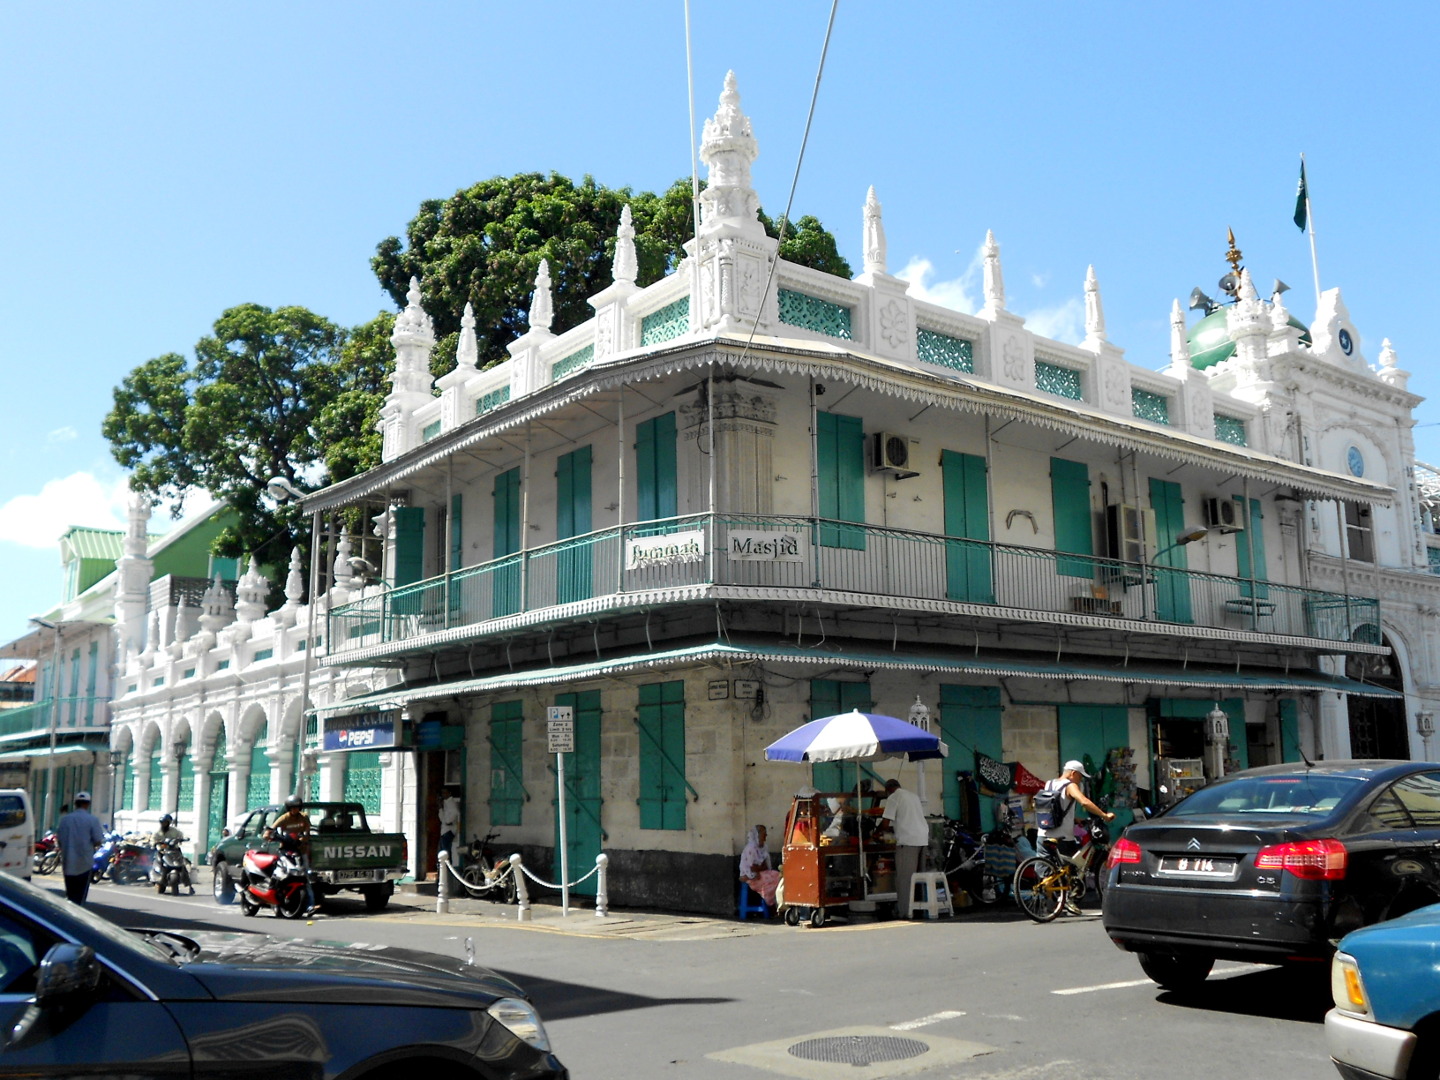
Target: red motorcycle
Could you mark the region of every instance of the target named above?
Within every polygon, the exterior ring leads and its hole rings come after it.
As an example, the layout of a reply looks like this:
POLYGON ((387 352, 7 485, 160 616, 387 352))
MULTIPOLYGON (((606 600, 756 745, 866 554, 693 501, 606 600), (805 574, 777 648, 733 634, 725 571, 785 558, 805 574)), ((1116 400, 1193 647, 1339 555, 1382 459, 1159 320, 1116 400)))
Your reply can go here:
POLYGON ((55 831, 51 829, 34 842, 32 857, 32 869, 34 874, 43 875, 51 873, 58 867, 60 860, 60 852, 55 831))
POLYGON ((278 845, 278 851, 247 850, 242 861, 242 874, 237 892, 242 914, 248 917, 256 915, 262 906, 274 907, 277 917, 292 919, 300 918, 310 906, 308 875, 299 841, 288 835, 266 836, 278 845))

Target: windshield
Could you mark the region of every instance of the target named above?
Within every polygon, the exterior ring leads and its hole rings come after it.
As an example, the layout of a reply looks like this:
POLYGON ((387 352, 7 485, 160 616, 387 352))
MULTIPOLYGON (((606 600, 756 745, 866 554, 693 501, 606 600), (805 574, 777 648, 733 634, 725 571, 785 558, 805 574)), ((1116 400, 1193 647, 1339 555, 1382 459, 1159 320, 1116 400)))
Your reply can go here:
POLYGON ((1297 774, 1248 777, 1201 788, 1170 810, 1165 816, 1277 814, 1325 817, 1348 795, 1365 782, 1361 778, 1326 774, 1301 773, 1297 774))

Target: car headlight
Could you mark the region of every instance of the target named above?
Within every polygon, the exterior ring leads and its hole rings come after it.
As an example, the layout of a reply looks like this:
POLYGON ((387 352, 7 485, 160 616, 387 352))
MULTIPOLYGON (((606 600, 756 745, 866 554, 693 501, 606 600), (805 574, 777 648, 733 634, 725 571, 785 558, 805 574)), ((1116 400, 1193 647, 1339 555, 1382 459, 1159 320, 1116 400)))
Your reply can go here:
POLYGON ((551 1049, 547 1034, 538 1013, 531 1004, 521 999, 503 998, 492 1004, 487 1010, 488 1014, 516 1036, 537 1050, 548 1053, 551 1049))
POLYGON ((1336 1006, 1340 1011, 1361 1016, 1369 1016, 1370 1008, 1357 961, 1347 954, 1338 952, 1332 957, 1331 976, 1331 993, 1336 1006))

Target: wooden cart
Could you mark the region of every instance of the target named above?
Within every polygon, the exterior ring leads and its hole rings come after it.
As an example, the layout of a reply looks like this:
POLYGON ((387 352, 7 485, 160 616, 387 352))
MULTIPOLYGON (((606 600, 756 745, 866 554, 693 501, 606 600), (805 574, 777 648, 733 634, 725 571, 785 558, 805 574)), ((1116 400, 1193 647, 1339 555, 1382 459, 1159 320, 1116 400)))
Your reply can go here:
MULTIPOLYGON (((834 815, 827 800, 854 798, 854 791, 796 796, 787 815, 782 852, 783 912, 786 923, 794 927, 806 918, 814 928, 825 925, 827 910, 844 906, 895 901, 895 843, 863 840, 856 828, 847 839, 832 841, 823 834, 834 815)), ((878 809, 864 809, 862 815, 878 815, 878 809)))

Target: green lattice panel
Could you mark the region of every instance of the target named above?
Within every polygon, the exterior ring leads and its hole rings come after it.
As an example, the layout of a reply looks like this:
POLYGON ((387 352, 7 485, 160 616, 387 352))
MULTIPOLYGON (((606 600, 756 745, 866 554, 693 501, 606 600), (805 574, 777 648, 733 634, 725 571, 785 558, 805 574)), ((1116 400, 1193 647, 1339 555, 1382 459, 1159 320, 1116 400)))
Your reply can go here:
POLYGON ((1430 572, 1434 574, 1440 574, 1440 548, 1430 546, 1427 550, 1427 555, 1430 572))
POLYGON ((851 317, 850 309, 834 303, 791 290, 779 289, 778 296, 781 322, 847 341, 852 338, 851 317))
POLYGON ((378 815, 381 811, 381 767, 379 754, 370 752, 353 752, 348 755, 344 785, 344 800, 358 802, 364 806, 367 815, 378 815))
POLYGON ((1215 436, 1217 440, 1243 447, 1248 445, 1246 435, 1246 425, 1242 419, 1216 413, 1215 418, 1215 436))
POLYGON ((437 420, 425 426, 422 430, 422 442, 427 442, 439 435, 441 428, 441 421, 437 420))
POLYGON ((1135 417, 1159 424, 1168 426, 1170 422, 1168 407, 1168 399, 1164 396, 1134 386, 1132 390, 1132 412, 1135 417))
POLYGON ((227 748, 224 730, 222 727, 217 734, 209 771, 210 785, 208 811, 205 830, 206 850, 210 850, 220 838, 220 833, 226 821, 229 786, 229 767, 227 759, 227 748))
POLYGON ((158 753, 151 759, 148 786, 148 807, 152 810, 160 809, 163 798, 163 787, 164 777, 162 767, 162 759, 158 753))
POLYGON ((257 744, 252 750, 250 771, 247 779, 246 796, 246 809, 252 809, 268 804, 271 800, 271 776, 268 757, 262 742, 264 735, 263 731, 257 734, 257 744))
POLYGON ((552 381, 558 381, 573 372, 587 366, 594 360, 594 347, 592 343, 564 357, 553 364, 551 369, 552 381))
POLYGON ((972 342, 925 329, 920 327, 917 331, 917 351, 919 359, 925 362, 967 373, 974 373, 973 350, 972 342))
POLYGON ((682 336, 689 332, 690 312, 690 298, 685 296, 643 317, 641 324, 641 344, 647 346, 659 344, 682 336))
POLYGON ((510 384, 506 384, 481 396, 476 402, 476 416, 482 415, 491 411, 510 400, 511 392, 510 384))
POLYGON ((1036 360, 1036 386, 1039 390, 1074 400, 1083 400, 1080 371, 1066 367, 1038 360, 1036 360))
POLYGON ((176 811, 181 812, 192 812, 194 808, 195 782, 193 759, 187 757, 181 761, 177 794, 176 811))
POLYGON ((125 768, 124 772, 123 787, 121 801, 121 809, 133 810, 135 806, 136 774, 133 768, 125 768))

